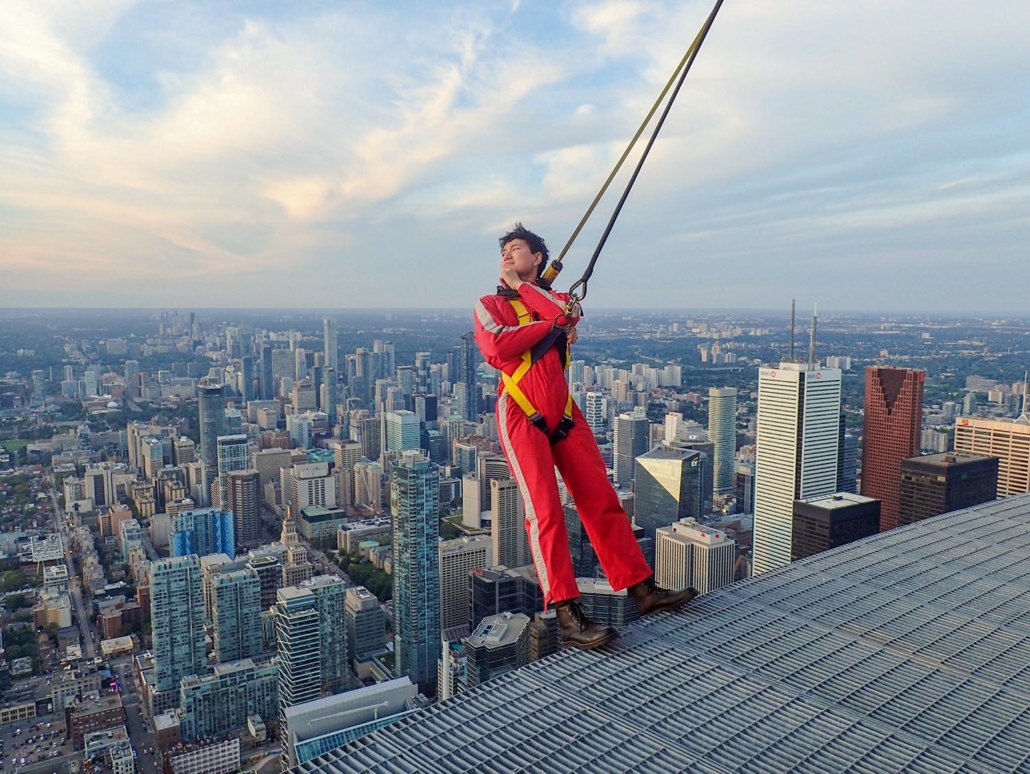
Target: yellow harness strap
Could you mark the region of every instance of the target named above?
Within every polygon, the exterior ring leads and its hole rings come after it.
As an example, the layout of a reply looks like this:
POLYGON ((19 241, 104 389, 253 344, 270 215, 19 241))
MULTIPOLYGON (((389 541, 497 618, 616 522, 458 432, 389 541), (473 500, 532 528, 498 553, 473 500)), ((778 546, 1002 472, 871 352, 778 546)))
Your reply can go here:
MULTIPOLYGON (((501 372, 505 392, 511 396, 533 423, 543 422, 542 416, 518 385, 521 380, 533 365, 532 350, 526 350, 521 357, 521 362, 517 369, 511 375, 501 372)), ((508 299, 517 315, 520 327, 533 322, 532 315, 523 302, 517 299, 508 299)), ((568 397, 564 413, 565 417, 571 420, 572 416, 572 400, 571 393, 568 397)))

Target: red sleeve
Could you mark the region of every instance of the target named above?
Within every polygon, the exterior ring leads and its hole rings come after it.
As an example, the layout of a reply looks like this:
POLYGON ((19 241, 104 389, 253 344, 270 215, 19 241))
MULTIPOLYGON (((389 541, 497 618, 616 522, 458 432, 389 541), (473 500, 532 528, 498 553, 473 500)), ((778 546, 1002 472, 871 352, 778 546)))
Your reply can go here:
POLYGON ((500 368, 503 362, 516 360, 525 352, 545 338, 552 328, 553 310, 547 319, 522 325, 507 325, 503 319, 498 319, 496 297, 488 296, 480 300, 475 307, 475 339, 487 362, 493 367, 500 368))

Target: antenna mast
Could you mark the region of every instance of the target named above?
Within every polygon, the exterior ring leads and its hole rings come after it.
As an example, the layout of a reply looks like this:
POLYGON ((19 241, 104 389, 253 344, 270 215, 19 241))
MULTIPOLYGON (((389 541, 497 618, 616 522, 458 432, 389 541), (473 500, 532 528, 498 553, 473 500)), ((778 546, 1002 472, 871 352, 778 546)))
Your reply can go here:
POLYGON ((816 365, 816 341, 817 319, 817 304, 814 304, 812 325, 811 330, 809 352, 809 370, 814 370, 816 365))
POLYGON ((795 359, 795 299, 792 299, 791 312, 790 335, 790 344, 788 362, 796 362, 795 359))

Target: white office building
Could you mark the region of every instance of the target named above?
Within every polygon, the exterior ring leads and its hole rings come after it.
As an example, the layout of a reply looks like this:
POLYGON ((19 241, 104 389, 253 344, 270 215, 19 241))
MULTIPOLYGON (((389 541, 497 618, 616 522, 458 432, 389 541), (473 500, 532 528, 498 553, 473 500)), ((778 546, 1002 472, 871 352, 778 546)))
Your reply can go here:
POLYGON ((660 587, 673 589, 696 588, 701 595, 727 585, 733 581, 737 544, 720 529, 701 525, 692 518, 685 518, 667 527, 656 529, 656 556, 655 579, 660 587))
POLYGON ((755 575, 790 564, 794 501, 832 494, 836 491, 841 393, 841 371, 802 363, 781 363, 778 368, 761 368, 759 374, 754 517, 753 569, 755 575))

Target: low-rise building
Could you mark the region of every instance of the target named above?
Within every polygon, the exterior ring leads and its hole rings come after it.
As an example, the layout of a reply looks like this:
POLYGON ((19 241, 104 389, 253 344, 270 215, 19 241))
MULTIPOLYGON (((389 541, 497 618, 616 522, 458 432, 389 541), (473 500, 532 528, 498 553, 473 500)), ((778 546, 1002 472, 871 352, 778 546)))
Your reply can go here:
POLYGON ((84 699, 65 707, 65 717, 67 738, 72 744, 75 750, 83 750, 85 734, 124 725, 128 720, 120 695, 96 698, 84 699))

